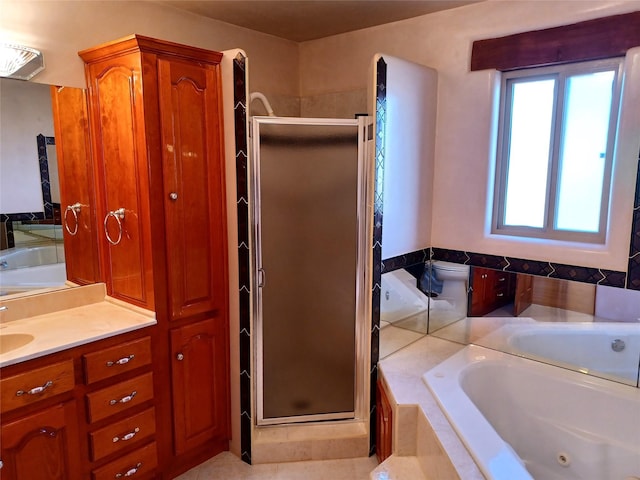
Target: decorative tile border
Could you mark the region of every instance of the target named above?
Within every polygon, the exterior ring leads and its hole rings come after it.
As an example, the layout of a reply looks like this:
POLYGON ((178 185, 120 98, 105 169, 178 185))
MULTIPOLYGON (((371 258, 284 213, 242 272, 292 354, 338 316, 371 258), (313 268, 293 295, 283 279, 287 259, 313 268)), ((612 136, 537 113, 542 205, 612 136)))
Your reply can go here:
POLYGON ((372 248, 373 264, 372 281, 371 340, 370 371, 370 410, 369 414, 370 426, 369 456, 376 453, 376 389, 378 373, 377 366, 379 359, 380 304, 381 286, 381 277, 384 267, 382 261, 383 196, 385 149, 384 139, 386 122, 386 100, 387 66, 383 58, 380 58, 377 63, 376 92, 376 124, 374 198, 374 218, 372 248))
POLYGON ((637 178, 632 223, 632 230, 631 234, 629 259, 627 275, 627 288, 636 290, 640 290, 640 153, 639 151, 637 178))
MULTIPOLYGON (((510 257, 506 257, 470 252, 432 247, 403 255, 383 260, 382 272, 388 272, 425 262, 429 259, 438 260, 506 271, 588 283, 624 288, 626 284, 632 283, 633 279, 640 284, 640 278, 629 275, 628 280, 625 272, 547 262, 510 257)), ((640 251, 636 255, 640 261, 640 251)), ((636 231, 640 238, 640 232, 636 231)))
POLYGON ((595 268, 539 261, 510 257, 506 257, 432 247, 432 259, 439 260, 507 271, 567 280, 624 288, 626 273, 622 272, 595 268))
POLYGON ((52 201, 47 148, 48 145, 55 145, 55 138, 46 136, 39 134, 37 137, 37 144, 39 165, 41 180, 44 209, 44 215, 46 219, 52 219, 54 205, 52 201))
POLYGON ((54 207, 60 207, 60 204, 52 202, 47 150, 46 145, 55 145, 55 138, 46 136, 39 134, 36 138, 37 143, 39 167, 43 200, 43 212, 35 212, 13 213, 10 214, 0 213, 0 222, 5 224, 5 228, 7 237, 7 248, 15 247, 15 241, 13 231, 13 221, 26 221, 33 222, 41 220, 52 220, 54 217, 54 207))
POLYGON ((251 288, 251 263, 249 245, 250 232, 249 213, 249 206, 247 122, 246 79, 245 57, 239 53, 233 61, 235 141, 236 147, 236 176, 238 235, 239 291, 239 324, 240 332, 239 345, 240 367, 240 411, 241 459, 247 463, 251 464, 252 418, 251 413, 251 386, 252 382, 251 371, 251 315, 250 310, 251 288))

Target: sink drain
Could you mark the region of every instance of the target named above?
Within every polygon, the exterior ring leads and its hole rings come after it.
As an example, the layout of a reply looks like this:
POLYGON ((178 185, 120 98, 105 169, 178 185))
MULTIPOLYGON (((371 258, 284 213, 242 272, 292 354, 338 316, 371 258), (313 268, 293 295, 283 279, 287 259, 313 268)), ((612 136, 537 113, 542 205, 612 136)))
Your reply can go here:
POLYGON ((569 455, 568 454, 563 452, 559 452, 556 457, 557 461, 560 465, 564 467, 568 467, 571 463, 571 459, 569 455))

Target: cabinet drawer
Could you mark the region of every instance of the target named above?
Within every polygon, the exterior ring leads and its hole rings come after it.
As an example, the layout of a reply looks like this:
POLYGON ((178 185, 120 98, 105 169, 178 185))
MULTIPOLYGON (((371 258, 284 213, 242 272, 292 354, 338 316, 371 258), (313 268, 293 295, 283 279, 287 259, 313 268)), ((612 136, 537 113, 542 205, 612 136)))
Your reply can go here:
POLYGON ((155 433, 155 410, 151 408, 140 413, 95 431, 89 434, 91 459, 95 461, 128 447, 131 444, 148 438, 155 433))
POLYGON ((100 350, 83 356, 85 371, 85 383, 90 384, 151 363, 151 345, 149 336, 141 339, 136 340, 100 350))
POLYGON ((137 405, 153 398, 153 386, 152 373, 149 373, 135 377, 131 379, 97 391, 86 395, 87 399, 89 421, 94 422, 118 413, 134 405, 137 405))
POLYGON ((3 413, 61 393, 71 391, 74 387, 74 371, 72 359, 36 369, 0 380, 0 393, 1 397, 0 409, 3 413))
POLYGON ((92 476, 93 480, 110 480, 122 478, 130 478, 145 477, 157 467, 157 453, 155 441, 141 448, 119 458, 93 471, 92 476))

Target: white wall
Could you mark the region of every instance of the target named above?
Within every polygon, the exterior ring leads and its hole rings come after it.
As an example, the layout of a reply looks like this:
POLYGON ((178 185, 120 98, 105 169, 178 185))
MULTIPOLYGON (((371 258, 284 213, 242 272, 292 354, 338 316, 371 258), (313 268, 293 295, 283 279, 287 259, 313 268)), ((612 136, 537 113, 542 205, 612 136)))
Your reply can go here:
POLYGON ((432 222, 431 209, 433 192, 435 127, 437 102, 437 73, 433 69, 388 55, 383 54, 373 57, 374 67, 380 57, 384 59, 387 74, 386 91, 386 102, 383 191, 382 259, 386 259, 430 247, 432 222))
POLYGON ((493 95, 495 75, 489 71, 469 72, 471 46, 474 40, 573 23, 589 19, 639 10, 640 4, 636 1, 512 1, 491 0, 484 2, 390 24, 303 43, 300 48, 300 87, 302 96, 315 95, 366 88, 368 65, 376 52, 380 51, 435 68, 438 73, 438 104, 432 234, 432 246, 463 250, 626 271, 628 259, 632 197, 629 178, 636 178, 629 159, 618 169, 612 205, 617 220, 608 248, 579 248, 546 242, 523 244, 486 235, 485 210, 490 199, 489 176, 491 169, 493 95))
POLYGON ((0 19, 0 40, 21 43, 41 50, 44 54, 45 70, 33 78, 34 82, 80 87, 85 87, 83 64, 76 52, 135 33, 161 39, 219 51, 241 47, 252 60, 251 87, 266 93, 297 96, 299 91, 298 78, 298 45, 293 42, 185 12, 158 3, 139 1, 100 1, 84 0, 76 1, 54 0, 43 1, 27 0, 2 0, 0 19))
POLYGON ((48 85, 35 85, 27 82, 16 80, 0 79, 0 213, 44 212, 38 153, 36 138, 39 133, 45 136, 54 136, 51 108, 51 99, 48 85))

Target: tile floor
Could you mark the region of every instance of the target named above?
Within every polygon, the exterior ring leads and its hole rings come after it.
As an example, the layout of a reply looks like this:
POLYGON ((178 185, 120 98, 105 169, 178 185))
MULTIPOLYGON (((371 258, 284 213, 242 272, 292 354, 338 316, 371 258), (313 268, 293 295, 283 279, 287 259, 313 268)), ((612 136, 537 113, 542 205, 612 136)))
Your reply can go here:
POLYGON ((243 462, 236 456, 228 452, 224 452, 176 478, 176 480, 303 480, 369 480, 369 474, 378 464, 375 456, 364 458, 333 460, 295 462, 271 464, 249 465, 243 462))

